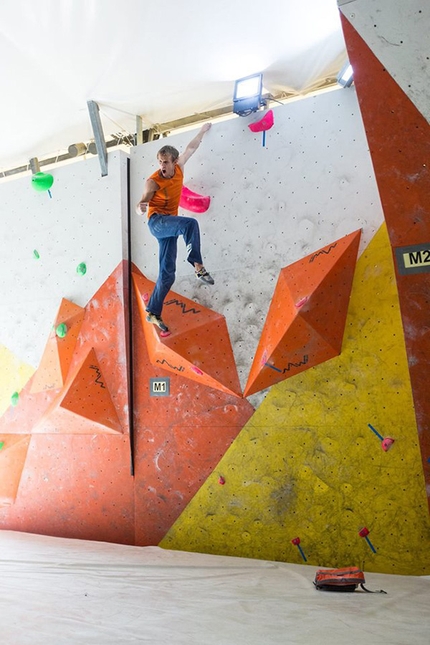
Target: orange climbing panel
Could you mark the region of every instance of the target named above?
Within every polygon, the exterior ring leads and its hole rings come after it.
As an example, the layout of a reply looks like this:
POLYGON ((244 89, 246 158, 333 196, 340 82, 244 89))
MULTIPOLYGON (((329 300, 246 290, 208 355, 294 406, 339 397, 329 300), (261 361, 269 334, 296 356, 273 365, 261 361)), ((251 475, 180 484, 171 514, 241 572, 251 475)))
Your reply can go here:
POLYGON ((413 89, 407 95, 358 33, 352 24, 341 14, 342 25, 350 61, 354 69, 354 80, 373 166, 395 261, 396 277, 413 395, 429 505, 430 501, 430 400, 428 392, 428 368, 430 359, 429 308, 430 274, 427 270, 426 263, 430 239, 429 199, 430 189, 429 154, 430 126, 427 115, 421 113, 414 103, 413 89), (403 251, 414 251, 414 244, 424 250, 417 268, 410 271, 400 271, 403 251))
POLYGON ((224 316, 209 309, 172 291, 169 292, 164 304, 163 319, 172 331, 168 337, 161 337, 158 328, 146 321, 145 302, 148 294, 152 291, 154 284, 142 275, 133 272, 134 285, 149 355, 152 364, 195 381, 203 385, 237 396, 242 396, 236 365, 226 323, 224 316))
POLYGON ((0 503, 0 507, 4 506, 8 506, 14 503, 17 493, 27 455, 30 439, 29 435, 0 434, 0 503), (1 475, 7 473, 6 477, 1 475))
POLYGON ((73 434, 82 433, 122 433, 122 428, 105 379, 103 375, 101 366, 94 349, 91 349, 82 363, 73 370, 59 397, 55 399, 35 428, 33 432, 53 432, 73 434))
POLYGON ((31 391, 32 393, 61 388, 64 384, 68 372, 70 367, 78 336, 81 328, 85 313, 85 309, 63 298, 56 316, 56 318, 38 369, 32 382, 31 391), (59 337, 56 332, 57 327, 61 324, 65 324, 67 329, 65 337, 59 337))
POLYGON ((340 354, 341 350, 345 323, 361 232, 358 230, 281 270, 245 390, 244 397, 253 394, 340 354))

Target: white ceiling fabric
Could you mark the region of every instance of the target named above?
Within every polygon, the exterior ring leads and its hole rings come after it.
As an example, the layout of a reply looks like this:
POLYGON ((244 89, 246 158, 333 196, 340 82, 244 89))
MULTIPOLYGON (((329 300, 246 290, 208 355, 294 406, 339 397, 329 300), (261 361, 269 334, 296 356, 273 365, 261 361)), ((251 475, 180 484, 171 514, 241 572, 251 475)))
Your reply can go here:
POLYGON ((144 128, 231 105, 235 78, 263 71, 265 89, 274 96, 282 92, 304 93, 314 90, 336 75, 346 56, 337 0, 267 0, 257 5, 244 0, 219 0, 215 3, 198 0, 152 2, 146 0, 41 0, 3 0, 0 4, 0 53, 2 61, 2 78, 0 172, 27 163, 31 157, 45 158, 62 153, 72 143, 90 140, 93 136, 87 105, 88 99, 99 103, 105 136, 121 132, 135 133, 136 129, 135 115, 142 115, 144 128))

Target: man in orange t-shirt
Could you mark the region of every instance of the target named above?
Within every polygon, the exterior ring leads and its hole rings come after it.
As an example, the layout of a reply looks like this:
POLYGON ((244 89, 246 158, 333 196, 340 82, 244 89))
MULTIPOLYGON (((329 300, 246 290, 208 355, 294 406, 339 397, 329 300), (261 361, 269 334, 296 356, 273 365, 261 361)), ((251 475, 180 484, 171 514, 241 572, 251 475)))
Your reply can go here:
POLYGON ((161 315, 164 300, 175 279, 177 251, 177 240, 179 236, 183 235, 188 254, 186 260, 194 266, 197 279, 207 284, 214 284, 214 280, 203 266, 200 248, 200 232, 197 220, 190 217, 178 216, 178 209, 183 183, 183 169, 185 164, 198 148, 204 135, 211 127, 211 123, 205 123, 181 155, 173 146, 165 145, 156 153, 160 168, 146 180, 142 197, 136 208, 138 214, 144 214, 147 210, 149 231, 157 238, 159 245, 159 275, 154 289, 147 305, 147 321, 157 325, 162 331, 167 332, 168 328, 162 320, 161 315))

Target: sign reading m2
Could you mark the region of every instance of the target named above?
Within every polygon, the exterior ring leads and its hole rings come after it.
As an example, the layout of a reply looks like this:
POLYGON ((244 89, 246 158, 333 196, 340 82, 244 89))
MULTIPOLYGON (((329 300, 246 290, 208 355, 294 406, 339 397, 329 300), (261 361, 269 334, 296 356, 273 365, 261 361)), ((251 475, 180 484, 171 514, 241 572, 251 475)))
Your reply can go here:
POLYGON ((395 249, 395 252, 397 263, 399 273, 403 275, 414 273, 430 272, 430 243, 428 244, 421 244, 404 247, 399 247, 395 249))

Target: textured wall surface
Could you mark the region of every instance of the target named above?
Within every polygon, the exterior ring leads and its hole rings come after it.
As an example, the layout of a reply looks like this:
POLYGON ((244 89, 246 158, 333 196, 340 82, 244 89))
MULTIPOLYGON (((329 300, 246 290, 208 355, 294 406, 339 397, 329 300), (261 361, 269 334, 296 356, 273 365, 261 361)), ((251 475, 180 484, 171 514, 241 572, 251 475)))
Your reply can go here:
MULTIPOLYGON (((227 320, 242 386, 246 384, 253 357, 281 268, 359 228, 363 229, 361 248, 365 247, 382 221, 382 214, 354 89, 332 92, 274 108, 274 127, 267 131, 264 148, 262 133, 252 133, 247 125, 261 117, 236 118, 213 126, 185 168, 185 185, 194 191, 212 197, 209 211, 195 216, 201 224, 203 260, 216 281, 213 287, 196 284, 192 268, 185 260, 184 244, 179 244, 177 279, 174 290, 223 314, 227 320)), ((154 280, 157 274, 157 243, 148 230, 144 218, 134 215, 132 223, 133 260, 147 277, 154 280)), ((133 204, 140 199, 144 180, 156 167, 156 153, 164 142, 155 141, 131 150, 131 191, 133 204)), ((169 142, 182 151, 194 133, 184 133, 169 137, 169 142)), ((182 209, 182 214, 193 215, 182 209)))
POLYGON ((389 70, 392 77, 426 119, 430 121, 430 89, 428 81, 428 72, 430 56, 430 5, 424 0, 410 0, 403 2, 388 0, 338 0, 338 4, 343 14, 366 43, 381 63, 389 70))
POLYGON ((83 307, 122 259, 123 251, 125 204, 120 182, 125 180, 126 158, 125 154, 109 154, 109 176, 101 178, 99 160, 95 156, 84 161, 48 170, 55 177, 50 198, 47 192, 36 192, 31 185, 31 175, 11 181, 1 183, 0 194, 2 252, 0 259, 0 344, 4 345, 25 363, 37 367, 61 300, 63 296, 83 307), (83 261, 88 269, 84 276, 78 274, 76 269, 83 261), (39 253, 39 260, 34 257, 34 249, 39 253))
MULTIPOLYGON (((428 574, 429 521, 413 397, 392 254, 356 92, 353 86, 273 108, 274 126, 263 135, 247 128, 259 115, 215 123, 186 167, 186 187, 211 199, 210 209, 196 216, 201 225, 204 262, 217 281, 213 287, 198 284, 180 243, 177 277, 165 315, 173 334, 164 341, 139 309, 139 297, 157 276, 157 243, 134 210, 146 178, 156 166, 156 153, 163 142, 155 141, 130 150, 132 257, 137 286, 132 313, 134 381, 127 382, 127 285, 126 274, 126 156, 109 154, 109 177, 101 178, 97 158, 56 169, 52 196, 33 192, 27 178, 0 185, 3 235, 1 325, 2 362, 0 435, 3 477, 0 481, 0 526, 55 535, 169 547, 292 561, 329 566, 359 564, 379 572, 428 574), (280 271, 361 229, 360 244, 340 354, 246 399, 241 397, 255 356, 280 271), (52 327, 63 298, 86 310, 74 343, 53 337, 52 327), (213 333, 188 325, 185 312, 200 309, 213 324, 213 333), (131 477, 127 394, 133 384, 134 473, 131 477), (150 396, 150 381, 170 377, 170 396, 150 396), (67 374, 50 387, 59 367, 56 351, 67 374), (85 276, 75 273, 80 261, 88 264, 85 276), (389 437, 394 442, 387 451, 381 442, 389 437), (19 391, 19 401, 11 403, 12 392, 19 391), (164 360, 172 360, 171 370, 163 369, 164 360), (105 390, 96 403, 97 385, 105 390), (367 541, 359 532, 369 530, 367 541)), ((194 132, 183 132, 167 139, 182 151, 194 132)), ((329 320, 339 341, 339 316, 329 320)), ((341 265, 336 263, 336 286, 342 283, 341 265)), ((315 320, 330 318, 320 307, 315 320)), ((333 303, 337 296, 325 280, 333 303)))
MULTIPOLYGON (((400 41, 397 45, 390 43, 392 49, 398 53, 384 65, 372 51, 347 18, 341 17, 349 54, 355 70, 355 80, 365 127, 395 262, 395 269, 419 436, 428 496, 430 504, 430 401, 428 395, 428 372, 430 364, 430 335, 428 329, 428 313, 430 305, 430 242, 429 207, 430 175, 428 163, 430 152, 430 127, 426 110, 420 111, 421 103, 412 100, 419 89, 412 77, 408 87, 401 87, 395 79, 402 76, 403 65, 412 67, 410 60, 403 50, 403 43, 417 38, 423 23, 428 26, 430 22, 430 11, 428 7, 423 10, 421 3, 413 2, 407 10, 398 8, 389 22, 403 21, 400 41)), ((424 53, 430 44, 429 29, 422 44, 424 53)), ((421 92, 421 98, 426 100, 426 92, 421 92)), ((384 5, 383 1, 379 7, 380 13, 384 5)))
POLYGON ((430 527, 397 293, 387 232, 384 224, 358 262, 352 293, 343 350, 341 355, 271 388, 270 392, 213 473, 160 544, 172 548, 299 562, 303 562, 299 549, 290 541, 298 537, 307 563, 315 565, 325 561, 327 566, 349 566, 352 562, 369 570, 419 575, 430 572, 429 554, 430 527), (368 423, 384 437, 389 436, 396 441, 386 453, 368 423), (374 552, 358 531, 367 527, 374 552), (225 485, 219 485, 218 476, 224 477, 225 485))

